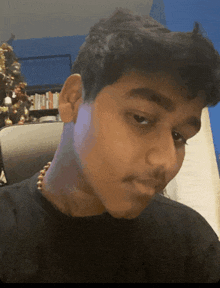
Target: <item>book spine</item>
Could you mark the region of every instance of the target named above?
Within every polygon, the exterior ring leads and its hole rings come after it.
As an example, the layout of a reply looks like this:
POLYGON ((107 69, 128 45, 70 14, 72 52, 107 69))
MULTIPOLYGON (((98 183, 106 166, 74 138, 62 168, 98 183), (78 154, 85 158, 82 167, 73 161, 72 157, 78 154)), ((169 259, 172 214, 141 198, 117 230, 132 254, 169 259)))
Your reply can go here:
POLYGON ((46 98, 45 94, 42 94, 41 97, 41 109, 44 110, 46 109, 46 98))
POLYGON ((50 90, 49 93, 49 109, 53 109, 53 94, 50 90))
POLYGON ((50 91, 44 94, 40 94, 36 93, 35 94, 30 96, 29 98, 32 102, 32 104, 30 108, 30 110, 38 110, 59 109, 59 99, 60 93, 58 92, 53 93, 50 91))
POLYGON ((35 105, 35 110, 38 110, 38 95, 39 94, 35 93, 35 103, 34 107, 35 105))
POLYGON ((38 98, 37 103, 38 103, 37 110, 41 110, 41 96, 42 95, 38 94, 38 98))
POLYGON ((34 102, 34 110, 37 110, 37 93, 35 93, 34 102))
POLYGON ((55 97, 56 99, 56 94, 54 92, 53 94, 53 108, 56 108, 56 100, 55 97))
POLYGON ((46 102, 45 105, 46 108, 44 109, 49 109, 49 92, 46 92, 45 101, 46 102))
POLYGON ((54 109, 58 109, 59 104, 58 103, 58 99, 59 101, 58 96, 59 98, 58 94, 60 93, 55 92, 53 95, 53 107, 54 109))

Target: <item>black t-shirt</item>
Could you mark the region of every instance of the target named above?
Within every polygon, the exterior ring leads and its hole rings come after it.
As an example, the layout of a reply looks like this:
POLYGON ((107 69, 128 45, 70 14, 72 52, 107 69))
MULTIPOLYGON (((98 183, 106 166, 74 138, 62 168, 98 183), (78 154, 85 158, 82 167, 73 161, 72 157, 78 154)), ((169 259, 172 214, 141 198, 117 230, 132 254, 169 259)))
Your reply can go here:
POLYGON ((86 217, 70 217, 63 214, 55 208, 41 195, 36 186, 38 173, 31 178, 20 183, 0 188, 0 278, 3 283, 97 283, 125 283, 186 282, 190 283, 197 282, 218 282, 220 278, 220 244, 216 235, 213 230, 203 217, 189 207, 168 199, 161 195, 157 195, 137 218, 130 220, 113 218, 108 212, 98 216, 86 217))

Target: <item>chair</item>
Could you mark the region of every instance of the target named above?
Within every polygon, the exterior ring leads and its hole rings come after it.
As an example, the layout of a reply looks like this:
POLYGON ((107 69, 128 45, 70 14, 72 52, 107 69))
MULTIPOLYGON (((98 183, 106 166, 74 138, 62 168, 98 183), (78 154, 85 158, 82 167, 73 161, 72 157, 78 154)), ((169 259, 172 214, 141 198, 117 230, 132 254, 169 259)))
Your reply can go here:
POLYGON ((0 131, 0 160, 1 170, 3 170, 8 185, 20 182, 31 177, 36 173, 41 170, 46 163, 52 160, 61 139, 61 135, 63 130, 63 122, 45 122, 43 123, 39 123, 20 125, 15 125, 8 127, 3 127, 0 131))

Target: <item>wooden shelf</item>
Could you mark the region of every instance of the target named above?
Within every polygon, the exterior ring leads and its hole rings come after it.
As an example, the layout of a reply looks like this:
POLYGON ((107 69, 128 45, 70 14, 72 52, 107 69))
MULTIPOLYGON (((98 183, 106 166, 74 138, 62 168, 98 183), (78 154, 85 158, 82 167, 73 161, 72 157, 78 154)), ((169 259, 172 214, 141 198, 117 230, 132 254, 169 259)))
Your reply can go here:
POLYGON ((58 94, 61 90, 63 86, 63 84, 55 84, 51 85, 47 84, 49 85, 44 85, 28 86, 26 88, 26 92, 28 96, 36 94, 34 93, 41 94, 45 94, 47 92, 51 91, 53 93, 58 92, 58 94))

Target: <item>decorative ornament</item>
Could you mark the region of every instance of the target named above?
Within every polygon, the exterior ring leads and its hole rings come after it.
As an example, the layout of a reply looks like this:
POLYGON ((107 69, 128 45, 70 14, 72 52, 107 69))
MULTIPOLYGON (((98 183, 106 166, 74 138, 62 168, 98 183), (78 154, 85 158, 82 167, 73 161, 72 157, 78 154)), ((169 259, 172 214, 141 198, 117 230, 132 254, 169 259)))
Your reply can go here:
POLYGON ((30 106, 25 107, 26 104, 21 106, 22 103, 28 102, 28 97, 25 91, 27 85, 28 84, 24 82, 16 83, 16 79, 20 79, 17 77, 21 74, 20 70, 22 65, 17 61, 17 58, 13 54, 14 61, 11 66, 6 68, 6 57, 8 57, 8 53, 13 52, 13 48, 7 43, 3 43, 0 48, 0 82, 1 90, 5 91, 7 96, 3 101, 4 105, 3 107, 0 107, 0 114, 5 117, 5 126, 12 125, 12 119, 14 119, 13 121, 19 124, 24 124, 25 121, 29 121, 29 112, 27 108, 30 106), (22 114, 19 120, 19 122, 15 115, 19 115, 22 114), (11 114, 11 119, 9 118, 11 114))
POLYGON ((8 110, 8 107, 0 107, 0 111, 1 113, 5 113, 8 112, 9 108, 8 110))
POLYGON ((23 125, 25 121, 25 117, 22 115, 20 118, 19 123, 18 121, 18 125, 23 125))
POLYGON ((13 124, 13 122, 8 118, 6 118, 5 121, 5 125, 8 126, 12 126, 13 124))
POLYGON ((27 108, 25 106, 24 111, 24 113, 26 116, 29 115, 29 112, 27 108))

